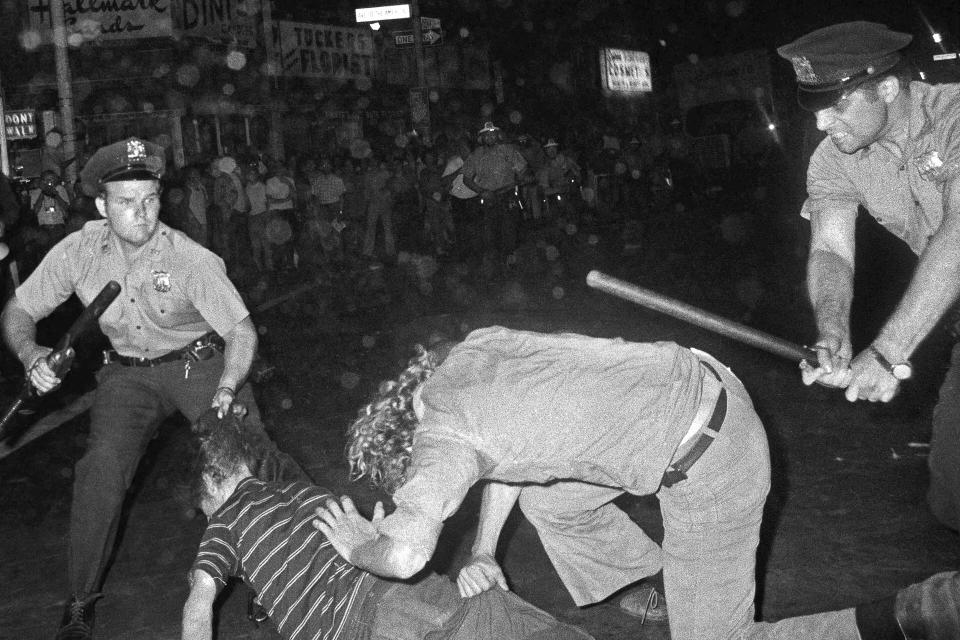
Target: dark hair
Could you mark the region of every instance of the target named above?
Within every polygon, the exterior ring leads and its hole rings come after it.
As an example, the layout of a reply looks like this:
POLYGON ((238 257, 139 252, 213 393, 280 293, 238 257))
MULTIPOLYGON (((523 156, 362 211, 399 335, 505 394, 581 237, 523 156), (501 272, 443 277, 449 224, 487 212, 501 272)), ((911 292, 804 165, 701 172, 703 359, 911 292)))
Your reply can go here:
POLYGON ((200 483, 203 475, 208 475, 214 482, 219 483, 232 476, 241 472, 245 466, 249 469, 255 468, 255 456, 251 445, 244 433, 242 419, 230 412, 221 419, 217 417, 217 408, 207 409, 194 426, 194 431, 198 437, 198 447, 194 479, 200 483))

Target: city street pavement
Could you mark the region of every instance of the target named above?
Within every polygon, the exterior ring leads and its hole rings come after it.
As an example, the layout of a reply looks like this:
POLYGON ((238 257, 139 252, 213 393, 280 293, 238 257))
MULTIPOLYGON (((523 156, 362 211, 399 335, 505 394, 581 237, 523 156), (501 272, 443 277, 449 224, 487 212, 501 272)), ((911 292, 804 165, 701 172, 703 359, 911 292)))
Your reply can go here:
MULTIPOLYGON (((560 291, 522 279, 442 314, 420 288, 402 292, 400 313, 337 313, 331 304, 309 293, 255 313, 264 357, 257 370, 273 372, 256 386, 261 407, 278 445, 298 459, 319 483, 354 496, 367 513, 380 496, 362 483, 349 483, 343 457, 344 429, 366 396, 411 354, 410 345, 439 333, 454 334, 491 323, 542 331, 570 331, 635 340, 672 340, 713 353, 743 379, 767 428, 773 454, 774 482, 760 542, 757 598, 759 614, 767 620, 845 606, 880 597, 938 571, 960 568, 960 539, 931 519, 924 502, 930 412, 942 362, 942 345, 932 344, 929 359, 918 363, 918 378, 891 405, 850 404, 835 390, 802 387, 795 364, 586 289, 581 270, 571 267, 560 291)), ((129 498, 122 536, 97 609, 97 639, 171 639, 179 637, 180 613, 187 591, 186 578, 205 520, 189 502, 189 436, 186 423, 176 418, 165 424, 145 459, 129 498)), ((73 463, 82 453, 89 423, 84 413, 0 460, 0 638, 14 640, 52 638, 65 596, 66 544, 73 463)), ((665 627, 643 626, 608 603, 577 609, 561 585, 531 526, 515 513, 500 549, 513 591, 562 619, 581 625, 601 640, 658 639, 670 637, 665 627)), ((453 576, 473 535, 478 502, 475 493, 447 524, 434 567, 453 576)), ((220 600, 217 638, 258 639, 277 638, 269 624, 259 629, 245 618, 247 589, 238 583, 220 600)), ((656 284, 716 311, 743 317, 744 310, 729 291, 713 287, 709 267, 701 265, 705 277, 696 282, 665 278, 656 284)), ((750 319, 800 342, 805 330, 799 317, 802 301, 791 293, 751 308, 750 319)), ((618 503, 657 539, 660 529, 656 497, 623 497, 618 503)), ((617 256, 604 262, 613 271, 627 268, 617 256)), ((70 404, 69 397, 48 403, 70 404)))

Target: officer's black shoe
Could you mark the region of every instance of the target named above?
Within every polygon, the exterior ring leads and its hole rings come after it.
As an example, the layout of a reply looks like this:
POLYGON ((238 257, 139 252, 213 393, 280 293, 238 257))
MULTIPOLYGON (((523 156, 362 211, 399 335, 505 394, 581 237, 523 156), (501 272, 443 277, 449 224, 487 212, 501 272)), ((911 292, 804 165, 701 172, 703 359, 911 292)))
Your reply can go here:
POLYGON ((94 602, 103 595, 96 593, 80 598, 73 595, 66 604, 60 627, 56 636, 56 640, 92 640, 95 615, 94 610, 94 602))

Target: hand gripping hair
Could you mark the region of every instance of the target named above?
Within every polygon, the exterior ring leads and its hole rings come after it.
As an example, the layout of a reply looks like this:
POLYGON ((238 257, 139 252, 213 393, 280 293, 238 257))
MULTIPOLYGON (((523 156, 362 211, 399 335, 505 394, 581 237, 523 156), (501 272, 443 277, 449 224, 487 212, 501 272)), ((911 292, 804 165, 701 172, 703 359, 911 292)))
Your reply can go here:
POLYGON ((357 417, 347 430, 347 454, 353 481, 368 476, 373 485, 378 486, 391 494, 405 482, 413 440, 413 435, 418 423, 413 404, 413 396, 420 384, 427 380, 442 361, 449 349, 445 347, 428 350, 417 344, 417 356, 409 360, 408 365, 396 379, 382 382, 372 401, 360 409, 357 417))
POLYGON ((231 476, 256 468, 256 456, 251 443, 245 435, 242 424, 243 418, 229 411, 223 418, 217 418, 217 409, 208 409, 198 420, 193 427, 193 431, 197 435, 199 447, 196 463, 195 481, 202 483, 202 478, 205 474, 214 482, 219 484, 231 476))

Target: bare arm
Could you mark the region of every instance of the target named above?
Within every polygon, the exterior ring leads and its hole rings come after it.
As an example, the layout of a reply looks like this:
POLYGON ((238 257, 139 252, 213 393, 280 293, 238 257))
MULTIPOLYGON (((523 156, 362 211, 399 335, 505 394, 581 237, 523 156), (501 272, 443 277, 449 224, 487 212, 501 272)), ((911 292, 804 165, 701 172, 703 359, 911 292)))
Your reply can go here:
POLYGON ((501 531, 520 494, 522 487, 495 482, 489 482, 484 488, 481 505, 479 525, 470 558, 458 574, 457 583, 462 597, 472 597, 490 589, 496 585, 506 590, 508 586, 501 568, 495 558, 496 549, 501 531))
POLYGON ((203 571, 193 570, 190 576, 191 589, 183 609, 182 632, 182 640, 211 640, 213 631, 213 605, 217 591, 214 579, 203 571))
POLYGON ((960 295, 960 176, 946 183, 943 196, 944 217, 940 226, 921 255, 915 272, 904 296, 874 342, 878 349, 893 362, 906 360, 960 295))
POLYGON ((244 382, 249 372, 258 342, 256 330, 250 317, 248 315, 234 327, 224 338, 224 368, 211 406, 220 408, 221 417, 228 410, 234 398, 236 392, 244 382), (225 388, 233 389, 233 393, 228 392, 225 388))
POLYGON ((52 349, 38 345, 36 341, 36 323, 19 302, 15 294, 10 298, 0 318, 4 339, 7 345, 20 361, 28 372, 31 384, 41 393, 48 392, 60 384, 60 380, 47 365, 45 359, 52 349))
POLYGON ((847 372, 852 354, 849 326, 854 277, 856 209, 837 209, 821 210, 811 216, 811 242, 807 270, 807 284, 818 333, 816 347, 820 364, 818 368, 807 367, 803 369, 803 382, 808 385, 817 382, 827 386, 842 387, 847 384, 847 372))
MULTIPOLYGON (((906 361, 917 347, 960 294, 960 180, 952 179, 945 186, 943 198, 944 214, 943 221, 921 256, 906 293, 872 344, 891 363, 906 361)), ((832 282, 822 274, 816 282, 821 288, 817 295, 811 278, 811 287, 820 335, 818 345, 825 344, 834 355, 833 364, 849 362, 849 372, 844 380, 836 370, 832 375, 820 375, 819 381, 845 387, 847 400, 890 401, 899 389, 899 382, 878 360, 870 350, 864 350, 851 359, 852 350, 849 344, 849 300, 852 296, 852 260, 850 273, 832 282), (844 316, 842 337, 838 341, 834 336, 840 325, 836 320, 844 316)), ((816 256, 820 268, 825 263, 823 256, 816 256)), ((809 370, 804 372, 804 379, 808 384, 809 370)), ((812 252, 810 264, 813 268, 815 256, 812 252)))

